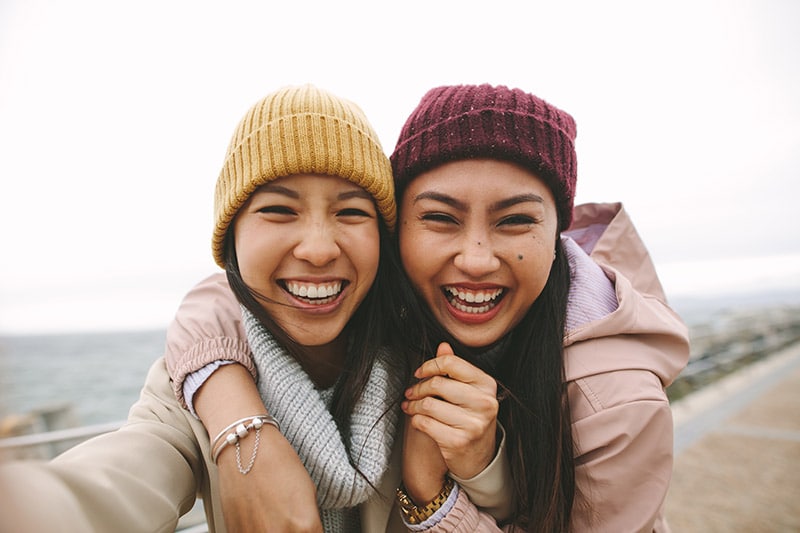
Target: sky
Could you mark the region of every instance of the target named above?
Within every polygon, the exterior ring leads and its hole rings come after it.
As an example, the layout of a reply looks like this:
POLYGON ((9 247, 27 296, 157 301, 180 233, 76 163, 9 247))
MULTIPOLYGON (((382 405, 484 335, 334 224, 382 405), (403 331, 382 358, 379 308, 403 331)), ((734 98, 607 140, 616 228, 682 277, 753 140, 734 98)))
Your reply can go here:
POLYGON ((669 298, 770 289, 800 289, 800 226, 795 215, 800 179, 800 3, 793 0, 593 1, 527 2, 491 1, 328 2, 203 1, 1 0, 0 5, 0 240, 0 334, 165 328, 184 295, 199 280, 217 270, 210 253, 213 189, 231 133, 244 112, 264 95, 286 85, 312 83, 358 103, 370 119, 388 155, 406 117, 429 88, 443 84, 484 82, 522 88, 571 113, 578 123, 578 178, 576 203, 622 201, 650 250, 669 298))

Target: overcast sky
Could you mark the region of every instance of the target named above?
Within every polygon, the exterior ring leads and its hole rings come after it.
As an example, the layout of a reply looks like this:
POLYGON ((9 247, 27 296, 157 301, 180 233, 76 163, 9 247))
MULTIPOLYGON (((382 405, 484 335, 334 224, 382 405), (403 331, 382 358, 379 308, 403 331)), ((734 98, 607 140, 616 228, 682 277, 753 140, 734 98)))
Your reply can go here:
POLYGON ((800 285, 800 226, 796 217, 800 162, 800 5, 794 0, 639 2, 432 1, 380 2, 155 1, 117 2, 105 0, 3 0, 0 4, 0 220, 3 250, 0 265, 0 333, 165 327, 184 294, 197 280, 217 270, 210 253, 213 187, 233 128, 247 108, 265 94, 285 85, 310 82, 358 102, 371 120, 389 154, 404 120, 427 89, 440 84, 485 82, 521 87, 570 112, 577 119, 579 170, 577 202, 623 201, 653 255, 669 296, 800 285))

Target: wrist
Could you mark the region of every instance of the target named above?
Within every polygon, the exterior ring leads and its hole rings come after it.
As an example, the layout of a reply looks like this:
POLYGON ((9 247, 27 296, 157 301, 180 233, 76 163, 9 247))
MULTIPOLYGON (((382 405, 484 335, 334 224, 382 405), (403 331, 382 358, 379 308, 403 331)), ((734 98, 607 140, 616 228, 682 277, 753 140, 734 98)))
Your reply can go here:
POLYGON ((398 505, 405 521, 409 524, 415 525, 423 522, 429 518, 437 511, 438 511, 447 500, 454 487, 454 483, 452 479, 447 477, 442 487, 432 499, 422 504, 418 504, 406 491, 404 486, 399 487, 396 492, 398 505))

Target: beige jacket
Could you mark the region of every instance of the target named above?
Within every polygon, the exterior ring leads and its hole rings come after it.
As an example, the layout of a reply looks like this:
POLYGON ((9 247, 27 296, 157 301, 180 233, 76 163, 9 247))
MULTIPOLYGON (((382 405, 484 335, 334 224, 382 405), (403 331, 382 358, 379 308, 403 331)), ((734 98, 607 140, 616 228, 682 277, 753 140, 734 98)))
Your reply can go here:
MULTIPOLYGON (((178 403, 173 394, 163 357, 151 367, 139 400, 131 409, 127 423, 120 430, 94 438, 67 451, 50 462, 19 461, 0 464, 0 531, 11 533, 91 532, 138 533, 174 532, 179 518, 191 509, 197 496, 202 497, 210 532, 226 532, 219 499, 217 470, 209 458, 209 439, 203 425, 178 403)), ((373 497, 360 507, 363 532, 399 532, 405 530, 398 512, 393 510, 395 489, 400 483, 400 452, 398 444, 393 451, 392 462, 373 497)))

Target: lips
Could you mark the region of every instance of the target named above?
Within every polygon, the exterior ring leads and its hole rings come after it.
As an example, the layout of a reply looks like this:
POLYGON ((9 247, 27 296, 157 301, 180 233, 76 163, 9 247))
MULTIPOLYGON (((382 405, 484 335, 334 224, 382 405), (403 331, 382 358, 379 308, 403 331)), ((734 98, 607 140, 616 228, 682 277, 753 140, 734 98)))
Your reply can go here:
POLYGON ((285 290, 295 298, 311 305, 323 305, 335 301, 349 282, 340 280, 321 283, 315 283, 293 280, 281 280, 281 284, 285 290))
POLYGON ((482 314, 490 311, 499 304, 505 294, 505 288, 474 289, 456 286, 445 286, 442 288, 444 294, 451 306, 463 313, 474 314, 482 314))

